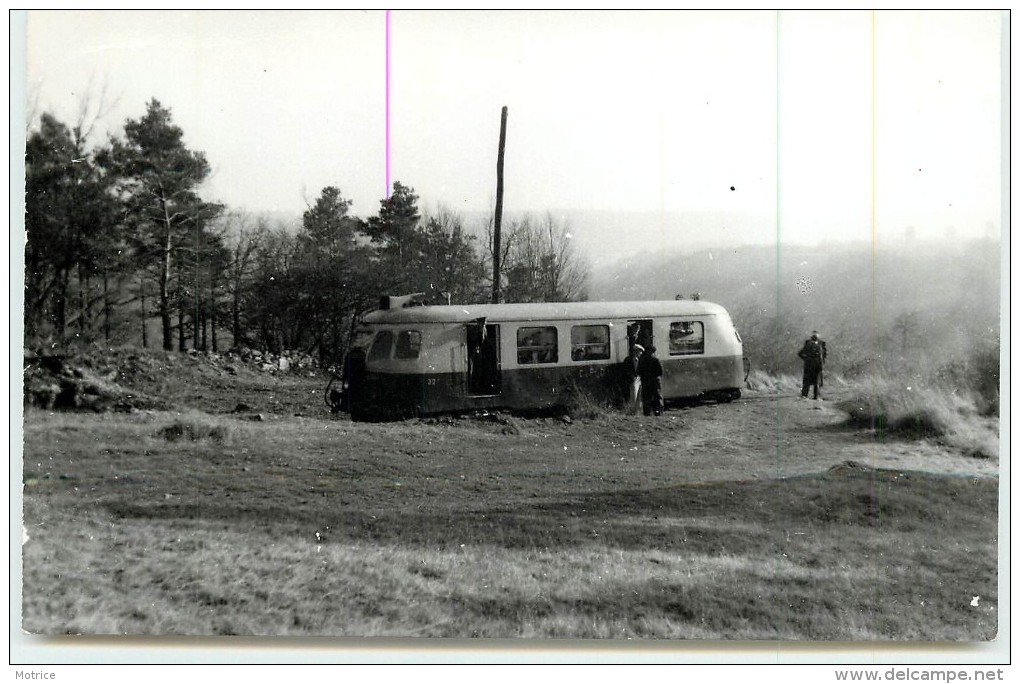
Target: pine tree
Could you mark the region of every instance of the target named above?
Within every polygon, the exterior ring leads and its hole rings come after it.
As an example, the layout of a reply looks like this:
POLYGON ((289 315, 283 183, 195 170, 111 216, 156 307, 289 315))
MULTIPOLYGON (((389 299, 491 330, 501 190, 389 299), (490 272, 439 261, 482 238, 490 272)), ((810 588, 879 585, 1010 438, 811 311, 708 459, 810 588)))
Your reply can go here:
POLYGON ((177 276, 180 268, 179 255, 191 235, 197 235, 205 229, 205 224, 222 210, 222 206, 203 201, 196 191, 211 171, 204 153, 189 150, 184 143, 182 129, 172 123, 171 112, 154 99, 148 103, 145 116, 137 120, 128 120, 125 125, 125 140, 114 140, 100 159, 115 170, 120 178, 118 189, 120 198, 127 205, 129 218, 136 227, 136 249, 144 265, 153 265, 158 276, 158 310, 162 325, 163 349, 173 349, 173 309, 185 305, 174 286, 181 284, 177 276))
POLYGON ((79 127, 71 129, 48 113, 41 116, 39 130, 30 135, 26 145, 26 288, 25 311, 26 336, 31 340, 51 329, 57 340, 63 340, 68 333, 71 301, 72 275, 77 273, 80 307, 77 315, 80 329, 84 329, 93 303, 88 283, 92 277, 107 273, 115 264, 116 245, 123 239, 117 206, 109 193, 111 178, 86 149, 85 136, 79 127))
POLYGON ((389 276, 382 285, 393 292, 402 291, 413 286, 415 264, 421 254, 421 234, 419 230, 420 214, 417 207, 418 197, 411 188, 396 180, 390 197, 380 201, 379 214, 369 218, 366 227, 366 233, 378 247, 380 260, 383 266, 382 271, 389 276))

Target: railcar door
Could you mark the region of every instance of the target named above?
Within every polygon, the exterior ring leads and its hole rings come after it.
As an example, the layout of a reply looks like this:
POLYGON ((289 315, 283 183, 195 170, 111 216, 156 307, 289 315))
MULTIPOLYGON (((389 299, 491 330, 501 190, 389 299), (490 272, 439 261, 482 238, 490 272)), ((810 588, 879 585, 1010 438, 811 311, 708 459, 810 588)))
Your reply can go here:
POLYGON ((468 370, 468 394, 476 396, 492 396, 501 394, 500 325, 479 323, 467 326, 468 370))
POLYGON ((634 344, 640 344, 644 349, 653 344, 653 321, 650 319, 628 320, 628 353, 634 344))

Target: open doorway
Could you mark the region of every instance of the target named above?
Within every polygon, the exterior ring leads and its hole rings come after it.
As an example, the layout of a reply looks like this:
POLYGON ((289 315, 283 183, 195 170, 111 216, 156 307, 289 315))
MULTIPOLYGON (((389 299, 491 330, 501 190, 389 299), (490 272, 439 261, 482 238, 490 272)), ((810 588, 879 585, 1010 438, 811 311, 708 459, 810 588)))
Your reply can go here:
POLYGON ((499 347, 499 325, 478 323, 467 326, 468 370, 468 393, 472 395, 488 396, 501 394, 501 381, 499 347))
POLYGON ((653 344, 653 328, 651 319, 636 320, 628 321, 627 334, 628 332, 628 353, 635 344, 639 344, 646 349, 653 344))

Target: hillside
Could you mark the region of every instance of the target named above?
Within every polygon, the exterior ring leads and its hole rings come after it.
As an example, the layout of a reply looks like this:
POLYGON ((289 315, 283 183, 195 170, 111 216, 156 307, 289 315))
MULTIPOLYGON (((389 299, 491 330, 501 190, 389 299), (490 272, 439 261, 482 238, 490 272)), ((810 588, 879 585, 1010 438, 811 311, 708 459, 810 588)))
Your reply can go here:
POLYGON ((614 300, 689 297, 694 293, 727 307, 739 329, 753 365, 775 372, 791 372, 797 368, 796 350, 811 330, 817 329, 828 342, 833 371, 860 374, 873 360, 926 357, 941 362, 981 345, 997 345, 999 332, 1000 248, 998 241, 976 240, 954 246, 921 244, 789 246, 760 246, 640 255, 595 272, 590 289, 591 299, 614 300))

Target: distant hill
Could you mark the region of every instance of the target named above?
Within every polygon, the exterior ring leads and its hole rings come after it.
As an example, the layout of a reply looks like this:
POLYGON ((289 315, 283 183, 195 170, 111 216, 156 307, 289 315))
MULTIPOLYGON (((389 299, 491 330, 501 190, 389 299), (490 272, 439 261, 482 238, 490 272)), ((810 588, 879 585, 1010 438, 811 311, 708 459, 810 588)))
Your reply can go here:
POLYGON ((640 211, 556 210, 551 214, 566 223, 577 243, 596 267, 643 252, 673 252, 680 249, 688 252, 729 245, 767 244, 775 241, 774 230, 763 230, 761 217, 748 213, 712 211, 640 211))
POLYGON ((900 243, 895 245, 843 244, 783 247, 756 245, 733 248, 635 255, 595 270, 588 291, 592 300, 670 299, 699 293, 702 298, 727 306, 745 340, 745 349, 753 361, 777 372, 797 369, 796 349, 813 328, 829 340, 834 366, 850 373, 871 360, 894 361, 897 357, 947 357, 976 344, 997 344, 999 335, 1000 244, 993 240, 958 241, 952 249, 945 245, 900 243))

